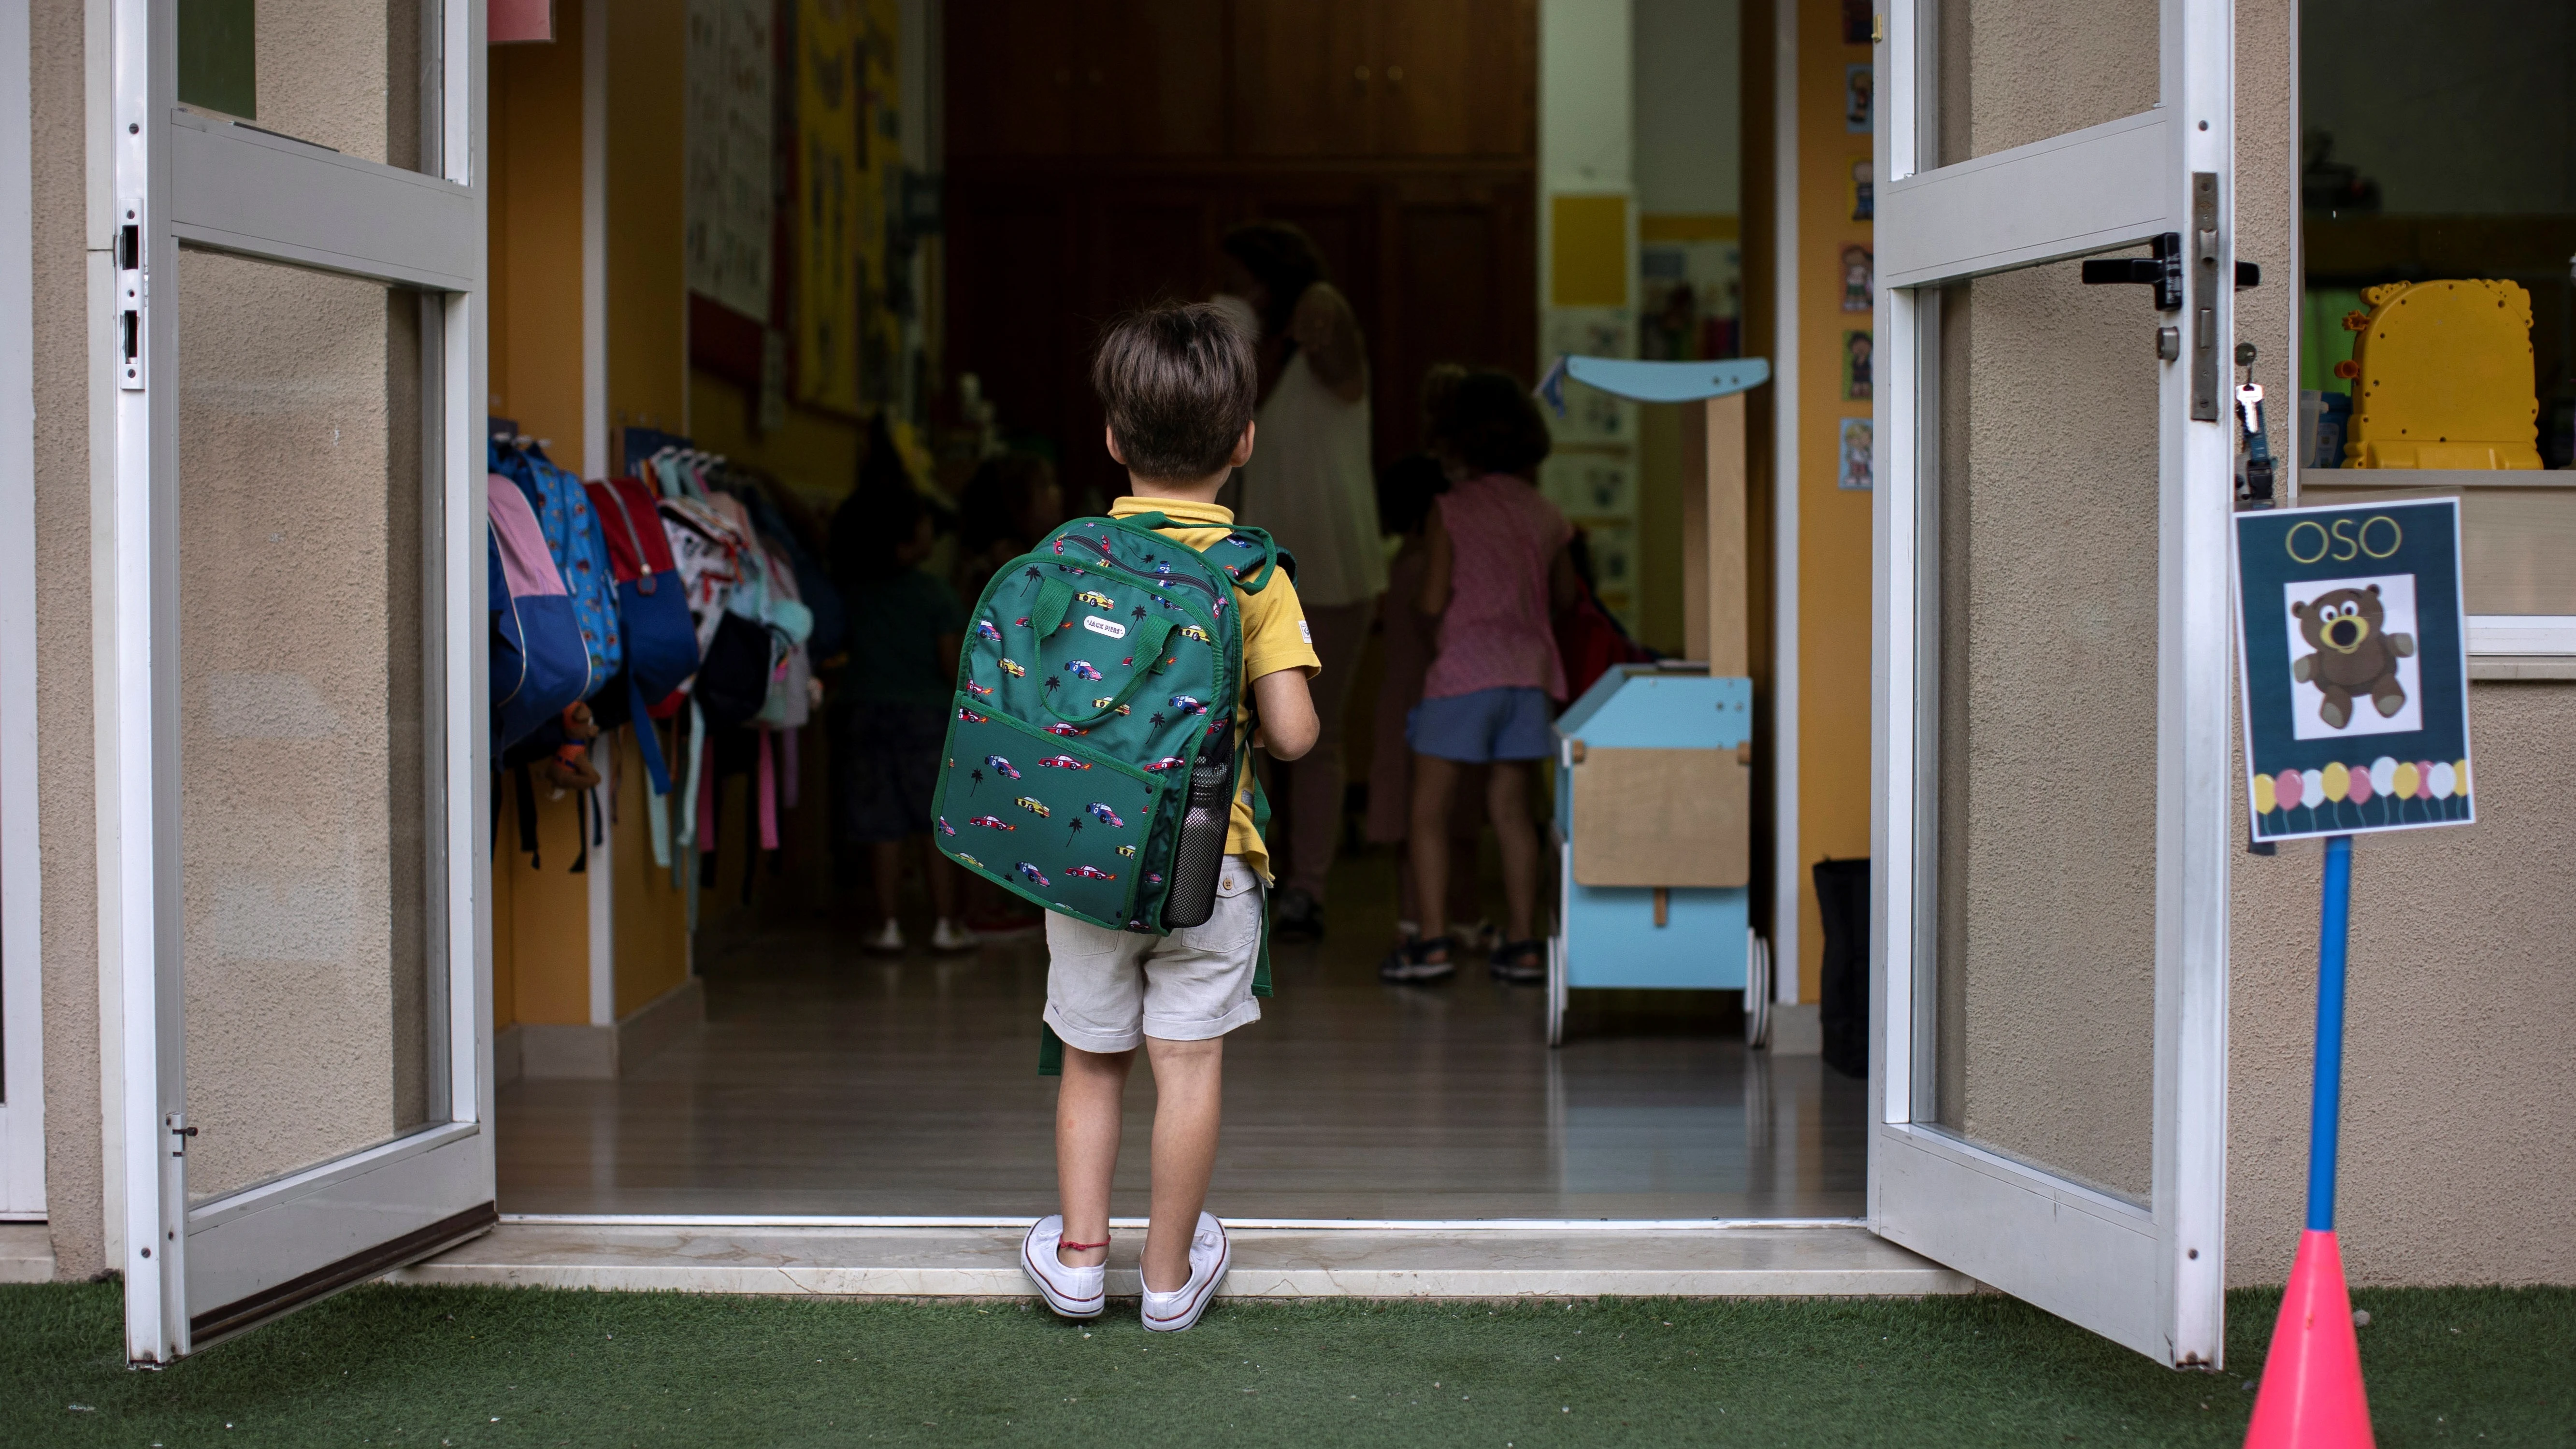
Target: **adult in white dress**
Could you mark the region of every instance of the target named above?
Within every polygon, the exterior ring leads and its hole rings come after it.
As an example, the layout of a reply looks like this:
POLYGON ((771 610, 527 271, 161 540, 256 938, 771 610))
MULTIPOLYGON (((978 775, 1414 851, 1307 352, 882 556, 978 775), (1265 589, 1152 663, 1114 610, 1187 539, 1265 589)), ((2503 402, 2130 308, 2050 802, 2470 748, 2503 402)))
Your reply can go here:
POLYGON ((1255 328, 1262 382, 1254 457, 1240 472, 1239 519, 1267 530, 1296 557, 1298 589, 1322 668, 1312 687, 1322 735, 1314 750, 1295 765, 1282 810, 1290 823, 1289 860, 1274 900, 1274 930, 1289 940, 1320 937, 1326 880, 1341 834, 1343 716, 1387 570, 1378 524, 1371 456, 1370 379, 1363 336, 1348 301, 1331 285, 1321 253, 1304 231, 1283 221, 1254 221, 1231 228, 1222 241, 1220 301, 1235 299, 1237 318, 1255 328))

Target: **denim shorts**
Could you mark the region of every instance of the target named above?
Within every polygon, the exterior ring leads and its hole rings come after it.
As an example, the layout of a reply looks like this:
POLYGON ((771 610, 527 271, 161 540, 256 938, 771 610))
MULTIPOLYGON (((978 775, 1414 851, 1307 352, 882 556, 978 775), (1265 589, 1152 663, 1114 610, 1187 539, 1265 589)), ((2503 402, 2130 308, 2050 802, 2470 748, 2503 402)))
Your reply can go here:
POLYGON ((1492 687, 1457 696, 1424 699, 1407 714, 1406 742, 1415 753, 1463 763, 1537 760, 1553 753, 1552 700, 1543 688, 1492 687))

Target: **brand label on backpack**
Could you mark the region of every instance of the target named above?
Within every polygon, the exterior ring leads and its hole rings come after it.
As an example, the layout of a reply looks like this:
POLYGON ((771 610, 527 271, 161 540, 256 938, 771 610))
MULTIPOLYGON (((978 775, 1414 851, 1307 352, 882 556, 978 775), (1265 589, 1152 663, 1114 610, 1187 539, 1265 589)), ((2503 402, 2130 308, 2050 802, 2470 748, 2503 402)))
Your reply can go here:
POLYGON ((1115 639, 1124 638, 1127 632, 1126 627, 1112 620, 1095 615, 1086 615, 1083 620, 1083 626, 1089 631, 1115 639))

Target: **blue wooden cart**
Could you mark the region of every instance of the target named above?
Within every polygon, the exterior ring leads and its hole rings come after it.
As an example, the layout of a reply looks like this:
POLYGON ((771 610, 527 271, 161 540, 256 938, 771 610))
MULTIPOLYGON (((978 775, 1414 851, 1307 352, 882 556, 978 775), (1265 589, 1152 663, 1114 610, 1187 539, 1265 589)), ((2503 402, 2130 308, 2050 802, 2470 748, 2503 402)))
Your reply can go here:
POLYGON ((1752 680, 1746 674, 1743 393, 1768 378, 1763 361, 1656 363, 1569 357, 1541 388, 1544 395, 1568 378, 1635 400, 1686 404, 1685 596, 1696 604, 1686 624, 1693 661, 1617 666, 1590 686, 1557 721, 1556 839, 1560 881, 1556 931, 1549 944, 1547 1031, 1550 1045, 1562 1044, 1568 993, 1577 988, 1738 990, 1744 993, 1747 1042, 1760 1045, 1767 1033, 1771 980, 1767 944, 1750 924, 1750 797, 1755 713, 1752 680))

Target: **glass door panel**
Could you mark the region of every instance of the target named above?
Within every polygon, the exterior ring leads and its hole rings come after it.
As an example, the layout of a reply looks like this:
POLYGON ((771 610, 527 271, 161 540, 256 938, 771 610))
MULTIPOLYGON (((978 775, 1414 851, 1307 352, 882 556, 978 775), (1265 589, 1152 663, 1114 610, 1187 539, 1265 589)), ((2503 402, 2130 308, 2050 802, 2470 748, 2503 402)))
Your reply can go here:
POLYGON ((190 248, 179 253, 179 515, 181 887, 190 1142, 188 1198, 199 1203, 446 1119, 443 949, 437 903, 443 892, 433 826, 445 802, 434 782, 434 534, 424 496, 423 297, 413 290, 190 248))
POLYGON ((2075 262, 2062 262, 1955 283, 1939 290, 1937 356, 1924 383, 1938 392, 1937 557, 1927 561, 1937 613, 1933 882, 1933 1120, 1967 1140, 2143 1204, 2151 1194, 2153 1130, 2158 632, 2158 361, 2139 341, 2139 298, 2080 285, 2075 262))
POLYGON ((366 161, 405 170, 435 170, 436 134, 442 92, 440 10, 436 0, 185 0, 177 6, 177 94, 180 105, 209 117, 230 120, 366 161))
POLYGON ((2160 6, 2140 4, 2105 5, 2093 0, 1946 0, 1938 6, 1938 34, 1930 48, 1936 82, 1935 166, 1964 162, 2147 111, 2160 100, 2160 6))

